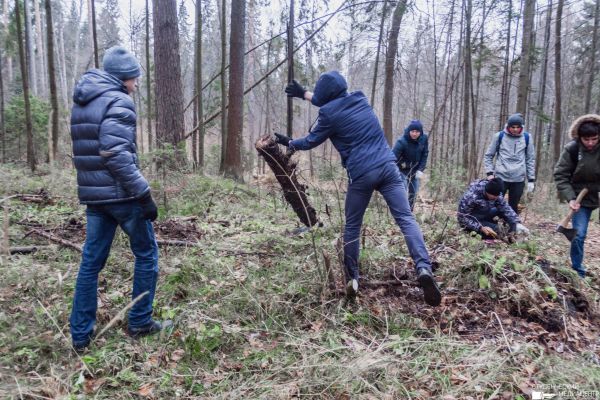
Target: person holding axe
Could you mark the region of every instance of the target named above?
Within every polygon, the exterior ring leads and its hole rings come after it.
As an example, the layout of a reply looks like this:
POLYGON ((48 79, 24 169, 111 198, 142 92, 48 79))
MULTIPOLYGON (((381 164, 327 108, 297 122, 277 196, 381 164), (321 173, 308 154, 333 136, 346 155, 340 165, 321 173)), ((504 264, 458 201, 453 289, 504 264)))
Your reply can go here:
POLYGON ((471 183, 468 190, 463 196, 459 204, 457 218, 460 226, 468 232, 475 232, 481 235, 482 239, 497 239, 499 228, 495 218, 503 219, 509 225, 509 232, 529 234, 529 230, 525 226, 521 224, 520 218, 504 199, 503 195, 504 189, 504 183, 501 179, 496 177, 496 178, 480 180, 471 183))
POLYGON ((569 130, 570 135, 573 140, 567 144, 563 150, 554 170, 554 178, 560 198, 568 202, 570 210, 570 214, 557 229, 569 237, 564 230, 569 218, 572 213, 572 225, 575 234, 571 242, 570 255, 572 267, 582 279, 586 274, 586 270, 583 264, 584 252, 584 243, 590 218, 593 210, 599 207, 598 193, 600 189, 600 115, 590 114, 579 117, 574 121, 569 130))
POLYGON ((379 191, 386 201, 392 215, 403 233, 410 255, 414 262, 418 282, 423 290, 425 302, 435 307, 441 303, 441 294, 432 272, 431 263, 421 230, 412 213, 408 200, 405 182, 396 165, 396 159, 387 142, 380 124, 365 95, 360 91, 348 92, 346 79, 338 71, 330 71, 321 75, 315 86, 314 93, 310 92, 294 80, 287 85, 285 91, 289 97, 295 97, 308 101, 320 108, 317 123, 305 137, 295 139, 279 134, 275 134, 277 142, 292 151, 299 150, 309 150, 329 139, 341 156, 342 164, 348 174, 348 187, 345 204, 344 253, 344 261, 347 284, 346 289, 347 297, 354 298, 358 291, 359 267, 359 239, 363 218, 372 195, 375 190, 379 191))

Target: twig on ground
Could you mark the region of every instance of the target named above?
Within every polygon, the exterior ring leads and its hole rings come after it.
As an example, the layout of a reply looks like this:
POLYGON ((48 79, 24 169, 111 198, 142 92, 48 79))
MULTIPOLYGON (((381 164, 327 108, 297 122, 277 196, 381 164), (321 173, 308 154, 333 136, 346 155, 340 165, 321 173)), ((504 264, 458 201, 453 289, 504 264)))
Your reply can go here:
POLYGON ((33 228, 25 236, 32 234, 32 233, 45 238, 53 242, 57 243, 75 250, 81 253, 83 250, 82 246, 68 241, 57 236, 51 234, 42 230, 33 228))
POLYGON ((149 291, 145 291, 139 295, 129 303, 111 319, 107 325, 98 333, 94 339, 94 343, 109 329, 113 326, 119 321, 123 319, 126 313, 138 302, 145 296, 149 294, 149 291))

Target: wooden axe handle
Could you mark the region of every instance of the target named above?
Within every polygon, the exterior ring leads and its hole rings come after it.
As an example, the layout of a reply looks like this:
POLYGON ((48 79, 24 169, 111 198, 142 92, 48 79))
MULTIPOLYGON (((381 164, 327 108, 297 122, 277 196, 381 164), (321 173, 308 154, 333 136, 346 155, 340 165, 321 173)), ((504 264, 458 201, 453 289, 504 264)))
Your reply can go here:
MULTIPOLYGON (((565 218, 561 221, 559 225, 565 228, 567 228, 570 221, 575 211, 571 209, 570 208, 569 212, 565 218)), ((583 199, 588 192, 588 188, 584 188, 579 194, 575 200, 576 204, 580 204, 583 199)))

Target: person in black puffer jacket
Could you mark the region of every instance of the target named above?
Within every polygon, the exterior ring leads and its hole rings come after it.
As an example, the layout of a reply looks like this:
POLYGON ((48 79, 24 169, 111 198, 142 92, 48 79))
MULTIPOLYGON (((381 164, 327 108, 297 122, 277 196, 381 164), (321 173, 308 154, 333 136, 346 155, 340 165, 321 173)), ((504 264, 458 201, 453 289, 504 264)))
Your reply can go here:
POLYGON ((136 145, 136 114, 134 104, 130 95, 135 89, 137 79, 140 75, 140 64, 131 53, 122 47, 116 46, 106 51, 103 61, 103 70, 93 69, 83 74, 74 89, 71 119, 71 134, 73 145, 73 160, 77 173, 78 194, 80 202, 87 206, 86 239, 76 284, 70 323, 73 346, 77 351, 85 350, 94 334, 96 319, 98 276, 106 262, 116 230, 119 225, 128 236, 135 259, 132 298, 142 296, 129 311, 128 332, 135 337, 158 332, 166 325, 152 319, 152 307, 158 275, 158 249, 151 221, 157 219, 157 208, 152 198, 149 185, 138 167, 136 145))

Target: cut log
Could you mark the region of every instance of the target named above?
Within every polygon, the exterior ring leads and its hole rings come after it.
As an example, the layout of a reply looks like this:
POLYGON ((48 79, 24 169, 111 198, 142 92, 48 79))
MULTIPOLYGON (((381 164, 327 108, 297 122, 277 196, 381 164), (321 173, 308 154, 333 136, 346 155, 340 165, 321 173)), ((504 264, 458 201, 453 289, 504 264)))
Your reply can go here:
POLYGON ((273 172, 283 191, 284 197, 304 225, 311 227, 319 223, 315 209, 309 204, 306 192, 306 186, 299 183, 296 176, 296 163, 292 161, 290 155, 283 153, 278 145, 270 134, 267 134, 258 139, 255 145, 259 155, 262 156, 273 172))

